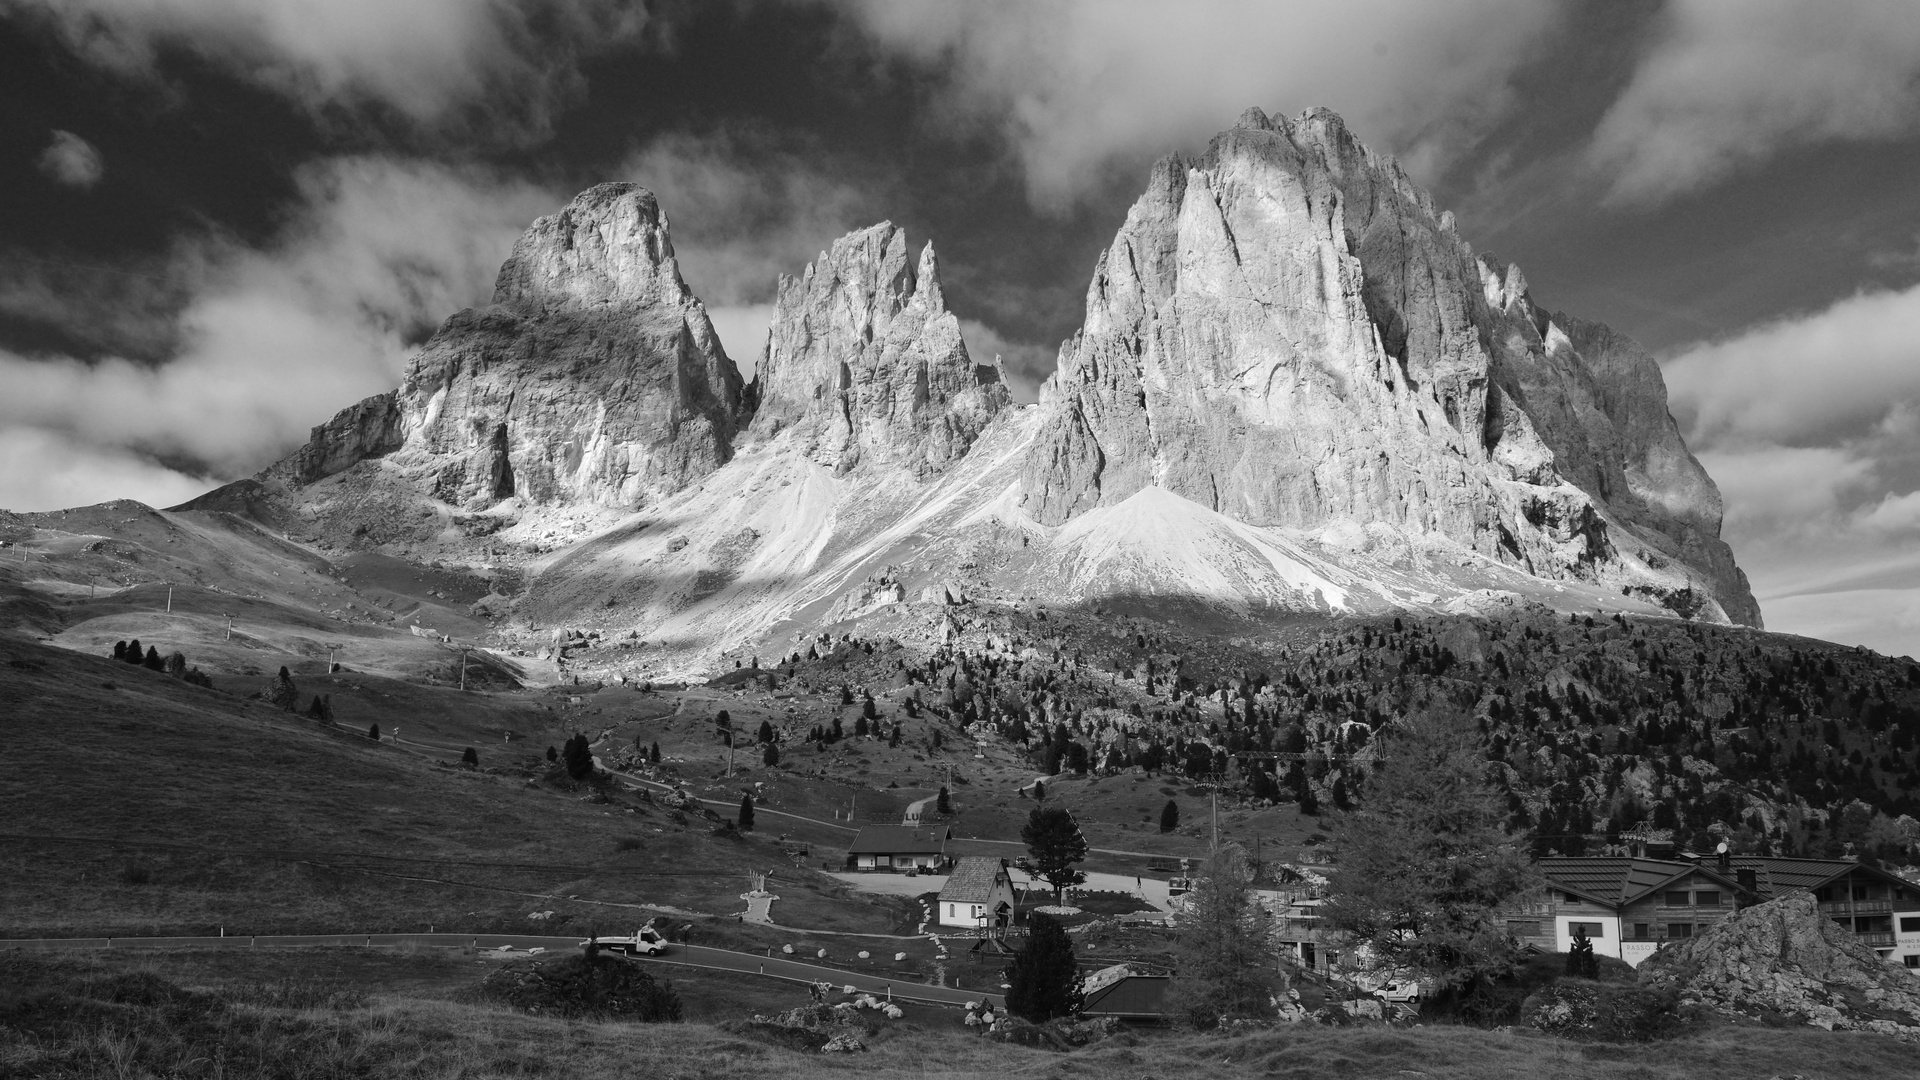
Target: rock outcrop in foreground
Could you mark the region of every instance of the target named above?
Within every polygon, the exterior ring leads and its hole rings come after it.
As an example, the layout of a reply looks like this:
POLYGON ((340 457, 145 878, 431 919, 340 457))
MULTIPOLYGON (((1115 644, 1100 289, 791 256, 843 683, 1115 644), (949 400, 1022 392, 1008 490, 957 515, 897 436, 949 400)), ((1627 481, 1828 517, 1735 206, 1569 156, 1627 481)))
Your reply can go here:
POLYGON ((1154 485, 1242 522, 1307 530, 1378 522, 1415 536, 1436 534, 1534 576, 1627 588, 1662 576, 1695 583, 1734 621, 1758 625, 1759 609, 1718 533, 1722 505, 1712 481, 1686 449, 1667 410, 1664 383, 1650 355, 1605 327, 1551 314, 1535 305, 1518 269, 1476 254, 1394 161, 1374 156, 1329 111, 1314 110, 1291 122, 1269 119, 1256 108, 1220 136, 1200 160, 1164 159, 1095 270, 1082 330, 1067 343, 1041 395, 1046 424, 1022 471, 1028 513, 1054 526, 1154 485))
POLYGON ((1859 943, 1851 932, 1820 911, 1812 894, 1801 892, 1741 911, 1701 936, 1668 945, 1638 969, 1642 985, 1678 990, 1682 1002, 1698 1002, 1726 1014, 1749 1017, 1794 1016, 1821 1028, 1868 1030, 1920 1040, 1920 977, 1879 958, 1873 949, 1859 943))
POLYGON ((760 402, 751 429, 764 437, 792 428, 810 458, 844 473, 866 460, 897 464, 922 477, 943 470, 963 456, 994 415, 1011 402, 997 366, 976 366, 968 355, 956 317, 946 310, 933 245, 927 243, 916 264, 910 260, 904 232, 888 222, 842 237, 798 278, 782 277, 766 352, 755 375, 760 402))

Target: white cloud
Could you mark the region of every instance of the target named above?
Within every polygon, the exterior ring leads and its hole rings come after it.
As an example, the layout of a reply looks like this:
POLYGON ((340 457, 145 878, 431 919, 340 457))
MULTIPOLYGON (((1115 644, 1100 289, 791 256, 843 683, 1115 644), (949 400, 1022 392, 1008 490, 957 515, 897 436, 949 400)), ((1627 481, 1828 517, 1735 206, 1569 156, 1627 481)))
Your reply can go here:
POLYGON ((1915 533, 1920 533, 1920 492, 1910 492, 1900 495, 1888 494, 1878 503, 1864 509, 1859 518, 1859 523, 1863 528, 1879 533, 1910 536, 1915 533))
POLYGON ((855 0, 847 8, 863 30, 883 47, 944 75, 946 111, 956 121, 984 122, 1002 129, 1025 165, 1030 193, 1040 205, 1062 206, 1093 185, 1102 166, 1128 157, 1153 156, 1206 139, 1251 105, 1290 114, 1321 104, 1338 111, 1371 146, 1400 154, 1418 172, 1451 155, 1507 111, 1513 102, 1507 79, 1558 20, 1562 4, 1535 0, 1309 0, 1281 5, 1267 0, 996 0, 963 4, 942 0, 855 0))
POLYGON ((1702 187, 1787 148, 1830 140, 1890 137, 1910 132, 1920 117, 1920 17, 1909 0, 1674 0, 1663 15, 1659 36, 1597 128, 1588 155, 1593 164, 1613 176, 1609 200, 1621 204, 1652 204, 1702 187))
MULTIPOLYGON (((160 366, 113 359, 89 363, 69 358, 0 355, 0 431, 48 431, 110 457, 136 455, 194 459, 221 479, 246 474, 268 463, 303 439, 308 428, 354 400, 396 386, 411 342, 457 309, 487 301, 497 269, 526 223, 557 206, 559 198, 532 186, 430 165, 356 158, 326 162, 302 173, 308 208, 270 251, 224 250, 209 253, 179 321, 180 354, 160 366)), ((0 490, 18 490, 31 481, 32 460, 0 457, 0 490)))
POLYGON ((1920 374, 1920 286, 1901 292, 1876 292, 1845 298, 1818 312, 1764 324, 1725 340, 1695 345, 1664 365, 1674 412, 1725 499, 1725 537, 1749 575, 1770 628, 1891 651, 1920 654, 1920 624, 1912 619, 1920 572, 1912 541, 1920 530, 1920 374))
POLYGON ((1729 339, 1695 346, 1663 365, 1676 413, 1690 426, 1690 440, 1712 444, 1745 439, 1797 443, 1861 434, 1888 417, 1899 404, 1920 398, 1920 285, 1903 291, 1867 293, 1844 299, 1819 312, 1763 325, 1729 339))
MULTIPOLYGON (((855 180, 828 174, 831 163, 760 131, 722 129, 703 136, 673 133, 657 138, 623 162, 618 174, 654 192, 668 218, 682 274, 693 291, 711 306, 762 305, 773 298, 780 274, 796 275, 839 236, 886 218, 884 201, 855 180)), ((868 176, 865 185, 884 183, 868 176)))
POLYGON ((161 508, 188 500, 213 486, 213 481, 167 469, 130 452, 90 444, 65 434, 29 427, 0 429, 0 507, 24 512, 60 509, 129 497, 161 508))
POLYGON ((125 73, 152 75, 161 48, 187 49, 246 78, 314 107, 375 101, 417 121, 438 122, 484 98, 538 125, 551 101, 577 90, 580 77, 574 65, 581 54, 635 38, 646 27, 645 9, 627 0, 584 0, 572 4, 539 0, 10 0, 8 7, 35 13, 54 27, 80 56, 125 73))
POLYGON ((42 173, 56 182, 71 187, 90 189, 100 182, 104 175, 104 161, 98 150, 88 141, 73 133, 57 129, 52 132, 52 141, 39 156, 36 163, 42 173))
POLYGON ((1763 445, 1732 451, 1701 451, 1698 455, 1722 492, 1729 530, 1765 531, 1776 537, 1782 529, 1811 528, 1818 533, 1830 531, 1844 504, 1854 500, 1860 491, 1871 486, 1873 463, 1839 447, 1790 447, 1763 445))

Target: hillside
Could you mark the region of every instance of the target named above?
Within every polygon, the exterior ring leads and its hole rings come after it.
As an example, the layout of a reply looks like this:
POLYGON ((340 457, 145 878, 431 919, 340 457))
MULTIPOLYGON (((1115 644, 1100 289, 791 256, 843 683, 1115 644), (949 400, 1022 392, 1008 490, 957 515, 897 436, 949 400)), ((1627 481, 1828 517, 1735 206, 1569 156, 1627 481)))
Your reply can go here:
POLYGON ((778 872, 784 915, 809 928, 862 929, 904 917, 887 904, 850 896, 841 884, 794 866, 767 840, 715 834, 716 822, 699 813, 667 810, 644 793, 576 784, 545 760, 545 749, 570 735, 564 699, 435 690, 364 676, 298 678, 302 695, 331 694, 339 724, 325 724, 248 697, 249 683, 216 669, 212 690, 138 667, 0 635, 0 699, 7 702, 8 751, 0 757, 0 820, 5 820, 0 900, 7 935, 419 930, 526 930, 539 925, 561 934, 627 925, 656 911, 726 916, 741 909, 749 870, 778 872), (370 724, 402 727, 405 743, 367 739, 370 724), (479 769, 458 766, 463 747, 478 747, 479 769), (503 724, 517 733, 511 745, 488 737, 503 724), (538 925, 526 916, 542 909, 558 914, 538 925))

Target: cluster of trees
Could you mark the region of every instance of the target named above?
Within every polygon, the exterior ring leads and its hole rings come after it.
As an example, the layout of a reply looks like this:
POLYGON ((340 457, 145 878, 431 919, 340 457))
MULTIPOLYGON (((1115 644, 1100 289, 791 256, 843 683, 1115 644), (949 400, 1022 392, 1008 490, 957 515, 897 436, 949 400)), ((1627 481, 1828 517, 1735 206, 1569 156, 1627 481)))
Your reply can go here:
POLYGON ((595 771, 594 757, 589 740, 582 734, 577 733, 566 741, 560 755, 570 778, 577 780, 585 780, 591 778, 595 771))
POLYGON ((137 639, 117 641, 111 654, 113 659, 167 674, 191 684, 211 689, 213 685, 211 677, 203 672, 196 666, 190 668, 183 653, 175 651, 163 658, 155 646, 145 646, 137 639))

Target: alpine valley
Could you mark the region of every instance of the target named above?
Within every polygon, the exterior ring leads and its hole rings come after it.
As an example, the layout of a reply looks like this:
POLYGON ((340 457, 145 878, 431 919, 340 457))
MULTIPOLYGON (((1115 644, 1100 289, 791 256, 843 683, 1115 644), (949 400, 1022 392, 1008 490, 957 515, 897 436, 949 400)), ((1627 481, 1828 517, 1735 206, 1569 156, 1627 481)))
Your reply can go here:
MULTIPOLYGON (((1597 853, 1637 829, 1668 829, 1683 846, 1729 835, 1750 851, 1905 854, 1919 841, 1920 666, 1853 648, 1771 634, 1720 529, 1720 492, 1681 439, 1655 359, 1622 333, 1538 302, 1520 268, 1473 249, 1425 191, 1323 109, 1288 120, 1249 110, 1200 157, 1162 159, 1091 272, 1082 319, 1034 404, 1015 404, 995 359, 971 355, 944 297, 936 251, 886 222, 849 234, 780 285, 766 341, 725 343, 680 274, 665 208, 643 187, 604 183, 530 226, 500 271, 490 304, 453 314, 413 358, 399 387, 343 410, 272 467, 166 511, 124 501, 49 513, 0 513, 0 624, 36 639, 14 668, 49 664, 47 645, 100 657, 134 636, 186 654, 225 690, 271 692, 275 668, 323 689, 354 673, 387 685, 487 693, 487 735, 582 729, 609 763, 661 709, 593 702, 699 691, 777 726, 785 776, 853 786, 880 800, 932 797, 937 772, 885 788, 824 735, 856 701, 907 733, 861 754, 935 754, 985 815, 1041 775, 1063 796, 1136 764, 1221 783, 1249 828, 1284 829, 1310 858, 1315 804, 1344 804, 1373 732, 1413 711, 1448 708, 1477 718, 1503 764, 1511 811, 1545 850, 1597 853), (746 379, 728 346, 758 357, 746 379)), ((687 752, 684 777, 717 775, 717 745, 706 730, 687 752)))

